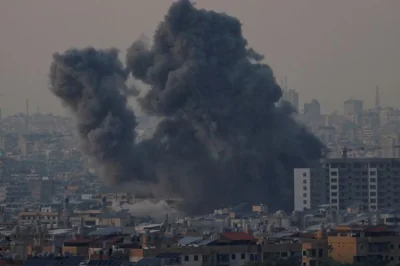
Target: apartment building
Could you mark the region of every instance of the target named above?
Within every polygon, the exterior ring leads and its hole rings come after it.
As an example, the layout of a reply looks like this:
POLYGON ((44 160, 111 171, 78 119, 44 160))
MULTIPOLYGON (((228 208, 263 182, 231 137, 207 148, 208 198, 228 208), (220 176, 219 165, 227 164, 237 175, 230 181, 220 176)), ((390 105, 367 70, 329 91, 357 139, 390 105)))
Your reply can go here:
POLYGON ((326 203, 327 195, 327 185, 326 178, 322 169, 318 168, 298 168, 294 170, 294 209, 297 211, 302 211, 306 209, 311 209, 315 208, 319 205, 326 203))
POLYGON ((48 177, 36 177, 38 178, 33 178, 28 181, 29 190, 31 191, 32 197, 33 199, 38 201, 47 202, 51 201, 52 198, 54 194, 54 183, 52 179, 48 177))
POLYGON ((18 216, 18 223, 21 225, 32 225, 36 223, 39 224, 45 224, 48 228, 52 227, 56 229, 58 225, 60 220, 60 214, 57 212, 43 212, 27 211, 25 212, 20 212, 18 216))
POLYGON ((396 231, 383 226, 366 226, 354 227, 342 226, 334 229, 328 234, 329 256, 337 262, 350 264, 364 262, 372 259, 388 261, 388 265, 398 265, 400 262, 400 258, 399 254, 400 250, 400 236, 396 231))
POLYGON ((400 205, 400 194, 397 192, 400 187, 400 159, 382 158, 332 158, 321 160, 319 167, 312 169, 308 168, 294 169, 294 202, 295 210, 302 210, 305 208, 313 208, 321 204, 330 204, 333 209, 344 209, 355 204, 359 204, 361 209, 374 211, 373 210, 396 207, 400 205))

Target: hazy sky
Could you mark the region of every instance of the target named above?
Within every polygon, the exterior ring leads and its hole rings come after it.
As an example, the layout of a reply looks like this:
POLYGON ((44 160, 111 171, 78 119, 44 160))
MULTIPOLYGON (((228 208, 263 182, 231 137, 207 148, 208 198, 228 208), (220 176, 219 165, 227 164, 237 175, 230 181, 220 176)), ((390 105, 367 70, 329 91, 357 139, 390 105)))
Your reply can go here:
MULTIPOLYGON (((400 94, 400 0, 332 0, 328 1, 316 0, 197 0, 197 6, 224 12, 236 16, 242 21, 245 35, 251 46, 266 56, 266 61, 273 69, 278 81, 288 75, 288 86, 299 91, 301 104, 314 98, 320 100, 324 111, 342 110, 342 101, 351 98, 362 98, 368 107, 373 105, 376 85, 380 84, 382 105, 400 106, 398 102, 400 94)), ((121 57, 130 45, 142 32, 150 37, 172 1, 166 0, 67 0, 0 0, 0 95, 0 108, 7 114, 25 110, 25 99, 29 98, 31 112, 39 106, 41 111, 49 112, 64 113, 60 103, 48 90, 48 73, 52 52, 63 52, 66 48, 92 46, 99 48, 116 47, 121 49, 121 57)))

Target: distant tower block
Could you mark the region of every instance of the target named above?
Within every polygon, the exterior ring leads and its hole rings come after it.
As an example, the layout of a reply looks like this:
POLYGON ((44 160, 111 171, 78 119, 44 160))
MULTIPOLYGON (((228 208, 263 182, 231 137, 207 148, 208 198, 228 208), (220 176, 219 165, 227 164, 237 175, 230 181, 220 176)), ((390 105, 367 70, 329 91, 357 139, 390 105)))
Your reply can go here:
POLYGON ((29 116, 29 101, 30 100, 26 99, 26 116, 29 116))
POLYGON ((380 108, 380 90, 379 86, 376 86, 376 90, 375 101, 375 108, 378 109, 380 108))
POLYGON ((29 132, 29 101, 30 100, 26 99, 26 112, 25 116, 26 114, 25 119, 25 131, 28 132, 29 132))

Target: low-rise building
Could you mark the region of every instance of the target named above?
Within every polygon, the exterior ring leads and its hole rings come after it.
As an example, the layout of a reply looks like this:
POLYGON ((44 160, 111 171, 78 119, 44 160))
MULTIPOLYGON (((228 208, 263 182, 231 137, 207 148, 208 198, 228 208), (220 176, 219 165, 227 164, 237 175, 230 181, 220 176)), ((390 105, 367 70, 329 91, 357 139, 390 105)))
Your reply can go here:
POLYGON ((334 229, 328 234, 329 252, 329 256, 336 261, 343 263, 349 263, 351 264, 366 261, 374 257, 388 261, 390 266, 399 264, 400 260, 399 251, 400 253, 400 236, 398 232, 385 226, 359 226, 355 227, 343 226, 334 229))

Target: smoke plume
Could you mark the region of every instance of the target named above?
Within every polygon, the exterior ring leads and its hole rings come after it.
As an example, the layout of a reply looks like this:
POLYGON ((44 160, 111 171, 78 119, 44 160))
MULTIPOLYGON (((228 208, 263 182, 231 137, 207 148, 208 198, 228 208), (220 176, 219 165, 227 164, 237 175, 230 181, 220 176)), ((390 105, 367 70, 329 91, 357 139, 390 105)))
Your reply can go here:
POLYGON ((152 44, 145 38, 141 37, 128 48, 126 62, 127 72, 118 60, 116 51, 101 51, 90 48, 83 50, 70 50, 63 54, 55 54, 51 70, 51 90, 76 114, 83 152, 94 161, 101 176, 115 183, 140 179, 157 186, 157 193, 165 198, 174 197, 184 198, 181 208, 189 214, 209 211, 224 205, 233 205, 243 202, 270 204, 270 209, 291 209, 293 196, 293 168, 298 167, 307 167, 319 159, 323 146, 319 140, 293 118, 294 109, 285 102, 278 104, 283 92, 277 84, 271 68, 262 61, 264 57, 251 48, 243 36, 240 21, 236 18, 223 14, 196 8, 187 0, 181 0, 173 3, 164 19, 156 29, 152 44), (128 72, 137 80, 141 81, 150 87, 148 93, 137 99, 144 113, 162 118, 152 138, 135 144, 134 129, 136 125, 134 113, 126 106, 126 97, 138 94, 136 89, 127 89, 124 84, 128 72))
POLYGON ((238 19, 227 15, 195 8, 188 0, 181 0, 173 4, 165 17, 156 30, 152 46, 140 39, 132 44, 128 50, 126 62, 133 77, 149 85, 152 89, 142 98, 138 99, 144 111, 151 115, 156 115, 165 118, 159 125, 153 139, 139 145, 147 152, 146 163, 150 165, 151 174, 162 183, 165 190, 181 195, 185 200, 185 210, 190 211, 209 210, 222 204, 233 204, 241 202, 267 202, 277 208, 290 208, 292 200, 293 167, 306 167, 320 157, 322 146, 319 140, 293 119, 293 109, 286 104, 278 104, 283 92, 277 84, 271 68, 260 61, 264 58, 248 45, 242 34, 241 24, 238 19))
POLYGON ((118 58, 118 51, 114 49, 106 50, 97 50, 93 48, 88 48, 81 50, 71 49, 62 54, 54 54, 50 72, 51 90, 70 109, 77 119, 77 128, 81 143, 81 149, 95 167, 98 174, 108 183, 117 183, 135 178, 138 170, 134 157, 134 147, 136 119, 133 112, 128 108, 125 94, 129 91, 125 86, 127 75, 123 65, 118 58))

